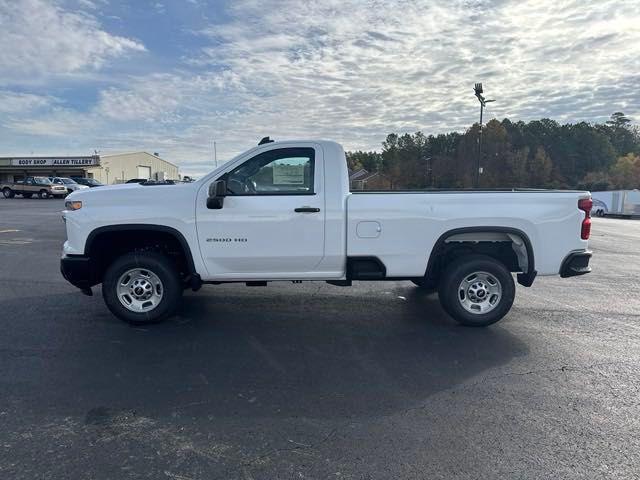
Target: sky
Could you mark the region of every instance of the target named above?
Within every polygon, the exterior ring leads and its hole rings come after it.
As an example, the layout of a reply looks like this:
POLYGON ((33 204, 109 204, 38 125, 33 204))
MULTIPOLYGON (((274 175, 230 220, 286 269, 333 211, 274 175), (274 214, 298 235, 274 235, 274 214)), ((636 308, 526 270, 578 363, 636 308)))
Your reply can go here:
POLYGON ((529 120, 547 117, 563 122, 603 122, 615 111, 624 111, 636 124, 640 118, 640 11, 638 0, 361 0, 238 0, 232 1, 178 0, 0 0, 0 155, 77 155, 147 150, 180 165, 182 174, 200 175, 213 169, 213 140, 220 163, 255 145, 264 135, 279 139, 322 138, 339 141, 348 149, 378 149, 387 134, 421 131, 427 134, 464 130, 478 120, 479 106, 473 94, 473 83, 483 81, 486 97, 497 100, 487 106, 486 118, 529 120))

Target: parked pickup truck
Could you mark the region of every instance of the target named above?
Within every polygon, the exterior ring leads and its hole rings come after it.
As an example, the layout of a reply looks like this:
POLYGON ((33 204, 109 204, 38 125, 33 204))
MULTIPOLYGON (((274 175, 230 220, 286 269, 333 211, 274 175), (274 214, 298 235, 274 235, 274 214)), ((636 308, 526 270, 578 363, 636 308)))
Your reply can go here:
POLYGON ((54 184, 46 177, 30 177, 25 177, 25 180, 7 184, 0 185, 0 188, 5 198, 12 198, 16 195, 21 195, 25 198, 31 198, 34 194, 41 198, 49 198, 53 197, 62 198, 67 194, 67 190, 64 186, 54 184))
POLYGON ((176 311, 184 288, 198 289, 204 284, 243 282, 250 286, 265 285, 270 281, 325 281, 336 286, 349 286, 355 280, 407 280, 424 289, 437 289, 443 309, 463 325, 487 326, 507 315, 515 298, 514 272, 520 285, 531 286, 537 275, 567 277, 589 273, 590 193, 581 191, 514 190, 490 191, 350 192, 345 154, 340 144, 328 141, 268 142, 241 154, 198 181, 179 184, 123 184, 75 192, 67 198, 65 217, 68 240, 64 243, 61 270, 64 278, 90 295, 92 286, 102 283, 103 300, 114 315, 130 323, 147 323, 162 320, 176 311))

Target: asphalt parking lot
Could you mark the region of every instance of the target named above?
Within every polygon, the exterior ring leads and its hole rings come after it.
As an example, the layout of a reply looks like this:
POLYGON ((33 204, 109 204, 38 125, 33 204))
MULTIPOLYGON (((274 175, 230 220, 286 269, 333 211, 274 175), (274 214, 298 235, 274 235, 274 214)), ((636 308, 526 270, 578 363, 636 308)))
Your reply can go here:
POLYGON ((593 219, 593 274, 573 279, 541 278, 529 289, 519 287, 513 310, 503 321, 487 329, 461 328, 443 314, 435 297, 423 295, 408 282, 359 283, 355 288, 340 288, 321 283, 297 284, 283 283, 257 289, 234 285, 205 287, 198 293, 187 293, 178 317, 161 325, 134 329, 111 316, 96 288, 94 297, 84 296, 59 275, 59 255, 65 235, 60 200, 0 199, 0 479, 74 478, 225 479, 326 478, 348 479, 427 478, 439 479, 640 478, 640 220, 593 219))

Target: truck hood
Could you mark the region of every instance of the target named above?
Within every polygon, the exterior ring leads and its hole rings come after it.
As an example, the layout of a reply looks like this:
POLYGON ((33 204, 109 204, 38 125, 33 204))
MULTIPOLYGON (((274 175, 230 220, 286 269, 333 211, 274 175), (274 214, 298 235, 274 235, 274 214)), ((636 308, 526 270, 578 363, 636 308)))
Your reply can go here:
POLYGON ((187 196, 195 197, 197 187, 193 184, 176 184, 172 185, 160 184, 144 186, 136 183, 126 184, 108 185, 95 188, 76 190, 67 197, 68 200, 81 201, 85 204, 83 208, 88 208, 100 206, 122 206, 156 208, 168 207, 168 202, 179 200, 183 201, 187 196))

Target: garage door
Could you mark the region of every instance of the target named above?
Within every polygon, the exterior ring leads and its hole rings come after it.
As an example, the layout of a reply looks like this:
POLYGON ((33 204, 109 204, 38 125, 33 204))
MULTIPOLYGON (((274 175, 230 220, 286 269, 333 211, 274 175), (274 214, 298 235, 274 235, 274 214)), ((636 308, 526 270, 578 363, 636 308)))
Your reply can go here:
POLYGON ((146 179, 150 179, 151 177, 151 167, 147 166, 138 166, 137 169, 137 178, 146 179))

